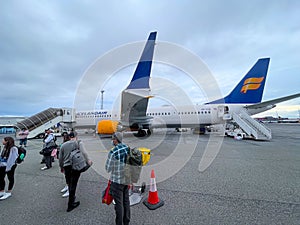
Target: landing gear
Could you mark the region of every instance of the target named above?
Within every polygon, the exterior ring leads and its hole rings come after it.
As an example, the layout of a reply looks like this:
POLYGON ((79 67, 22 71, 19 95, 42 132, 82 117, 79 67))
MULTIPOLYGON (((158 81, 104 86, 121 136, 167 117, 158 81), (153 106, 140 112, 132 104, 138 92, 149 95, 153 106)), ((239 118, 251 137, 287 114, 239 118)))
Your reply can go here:
POLYGON ((152 130, 150 129, 147 130, 147 134, 149 137, 152 133, 152 130))
POLYGON ((149 129, 148 128, 147 133, 145 130, 141 129, 140 128, 136 134, 133 135, 137 137, 143 137, 152 135, 151 134, 151 130, 149 129))

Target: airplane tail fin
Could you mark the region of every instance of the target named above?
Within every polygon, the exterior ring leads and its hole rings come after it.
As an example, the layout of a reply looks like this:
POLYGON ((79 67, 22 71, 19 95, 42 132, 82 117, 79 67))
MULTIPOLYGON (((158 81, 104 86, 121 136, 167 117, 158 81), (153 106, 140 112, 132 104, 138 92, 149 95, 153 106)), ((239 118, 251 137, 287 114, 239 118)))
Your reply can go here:
POLYGON ((246 104, 252 104, 261 102, 264 88, 269 64, 270 58, 260 58, 256 63, 244 77, 232 91, 231 93, 224 98, 209 103, 207 104, 228 103, 234 103, 239 104, 237 103, 246 104))
POLYGON ((149 36, 146 44, 134 74, 132 79, 130 83, 126 89, 138 89, 149 88, 149 81, 151 70, 153 56, 154 50, 155 41, 157 33, 158 32, 151 32, 149 36))
POLYGON ((121 111, 121 123, 125 126, 140 128, 149 125, 149 119, 146 115, 148 105, 150 90, 149 81, 151 72, 152 62, 157 32, 151 32, 145 46, 142 54, 139 61, 132 79, 130 83, 126 89, 122 92, 121 111))

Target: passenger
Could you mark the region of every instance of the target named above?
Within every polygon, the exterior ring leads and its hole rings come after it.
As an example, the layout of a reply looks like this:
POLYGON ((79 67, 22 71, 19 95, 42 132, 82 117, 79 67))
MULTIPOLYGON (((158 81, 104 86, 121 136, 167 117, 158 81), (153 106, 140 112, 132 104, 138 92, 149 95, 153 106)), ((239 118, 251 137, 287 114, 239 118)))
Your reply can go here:
MULTIPOLYGON (((69 197, 69 189, 68 187, 70 183, 70 174, 68 172, 68 168, 67 170, 67 174, 65 169, 61 169, 61 172, 64 173, 65 178, 66 182, 66 183, 65 187, 61 190, 61 193, 65 193, 61 196, 64 197, 69 197)), ((69 134, 65 134, 63 137, 63 142, 60 147, 61 149, 62 144, 70 140, 70 138, 69 134)))
POLYGON ((2 150, 0 160, 0 200, 4 200, 11 196, 12 189, 14 185, 14 175, 16 167, 17 167, 16 160, 18 156, 18 150, 16 146, 15 147, 14 139, 11 137, 5 137, 3 140, 4 149, 2 150), (5 175, 7 175, 9 182, 8 189, 6 193, 5 191, 5 175))
POLYGON ((108 154, 108 156, 105 167, 106 171, 111 174, 110 179, 112 181, 110 189, 112 195, 115 202, 115 210, 116 216, 115 221, 117 225, 125 225, 129 224, 130 220, 130 211, 129 190, 129 186, 125 182, 125 178, 124 171, 126 159, 129 150, 128 146, 122 143, 122 133, 116 132, 112 137, 112 143, 113 147, 108 154))
POLYGON ((46 136, 44 140, 43 152, 44 158, 46 165, 40 169, 43 170, 50 169, 52 166, 52 158, 51 153, 53 149, 57 147, 54 138, 54 136, 50 129, 47 129, 46 132, 46 136))
POLYGON ((83 153, 84 157, 89 165, 92 165, 92 161, 89 158, 82 141, 79 141, 79 143, 75 143, 77 142, 77 138, 73 132, 69 133, 70 140, 62 144, 59 154, 59 163, 61 170, 61 172, 64 172, 67 181, 69 193, 69 196, 67 212, 71 211, 80 205, 80 201, 75 201, 76 197, 75 195, 78 181, 81 174, 81 172, 72 169, 72 166, 70 160, 70 155, 72 150, 75 150, 77 145, 79 144, 79 148, 82 153, 83 153))
MULTIPOLYGON (((44 132, 44 136, 43 141, 44 142, 47 137, 48 133, 47 135, 47 128, 44 132)), ((41 163, 41 164, 45 164, 45 156, 43 156, 41 163)))
POLYGON ((24 147, 27 147, 27 138, 29 134, 29 132, 26 128, 22 128, 22 129, 18 134, 20 141, 19 146, 20 144, 21 148, 24 143, 24 147))
POLYGON ((77 132, 73 129, 75 128, 71 128, 71 129, 70 133, 74 133, 75 135, 76 136, 77 136, 77 132))

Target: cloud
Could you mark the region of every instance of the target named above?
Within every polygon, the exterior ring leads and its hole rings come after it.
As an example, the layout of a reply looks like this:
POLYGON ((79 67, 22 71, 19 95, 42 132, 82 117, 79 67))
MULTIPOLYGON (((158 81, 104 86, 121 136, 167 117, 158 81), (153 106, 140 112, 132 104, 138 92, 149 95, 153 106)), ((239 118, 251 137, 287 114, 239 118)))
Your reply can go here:
MULTIPOLYGON (((212 72, 220 87, 223 94, 227 94, 250 68, 259 57, 271 56, 271 61, 264 99, 279 97, 299 92, 299 69, 300 48, 299 1, 266 1, 258 0, 245 2, 230 0, 225 3, 216 0, 208 1, 160 1, 156 2, 146 1, 82 1, 76 0, 71 3, 67 1, 38 1, 34 0, 22 1, 13 0, 2 2, 0 10, 0 18, 3 22, 0 26, 0 50, 1 108, 0 115, 31 115, 50 107, 72 106, 77 88, 85 72, 94 61, 112 49, 124 44, 138 41, 145 40, 150 31, 158 30, 158 41, 165 41, 177 44, 188 49, 203 60, 212 72)), ((108 88, 105 93, 107 104, 114 101, 116 95, 108 88)), ((204 98, 191 92, 195 103, 204 98)), ((178 81, 185 87, 189 85, 187 80, 178 81)), ((127 82, 130 77, 121 82, 127 82)), ((159 75, 163 74, 162 70, 159 75)))

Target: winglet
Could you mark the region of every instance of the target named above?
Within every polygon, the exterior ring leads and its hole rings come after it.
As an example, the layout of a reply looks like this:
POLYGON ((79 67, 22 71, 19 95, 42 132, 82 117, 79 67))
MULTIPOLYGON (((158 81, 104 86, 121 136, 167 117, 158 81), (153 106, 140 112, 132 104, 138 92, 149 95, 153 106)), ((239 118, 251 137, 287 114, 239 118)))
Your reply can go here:
POLYGON ((231 93, 224 98, 208 103, 207 104, 229 103, 242 104, 252 104, 261 102, 265 84, 270 58, 260 58, 256 63, 244 77, 232 91, 231 93))
POLYGON ((157 32, 151 32, 149 36, 146 44, 138 64, 132 79, 130 83, 126 89, 136 89, 149 88, 149 81, 151 70, 154 48, 157 32))

